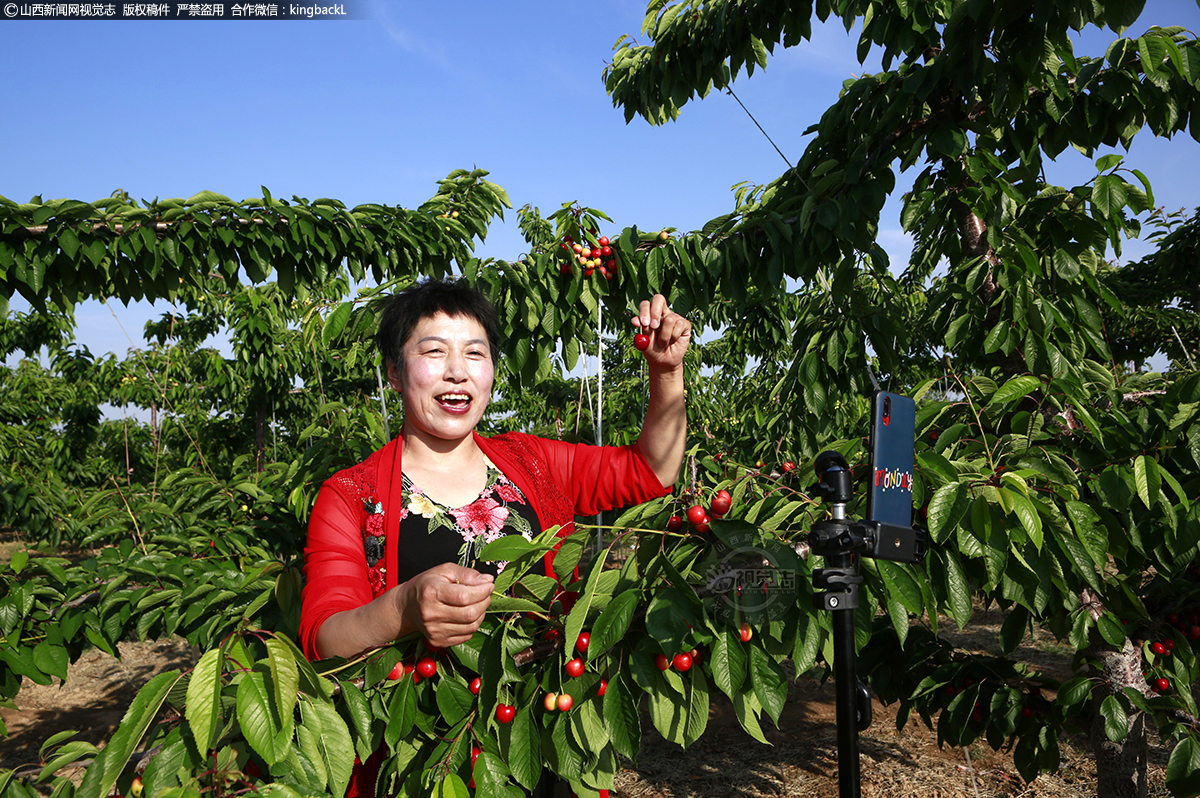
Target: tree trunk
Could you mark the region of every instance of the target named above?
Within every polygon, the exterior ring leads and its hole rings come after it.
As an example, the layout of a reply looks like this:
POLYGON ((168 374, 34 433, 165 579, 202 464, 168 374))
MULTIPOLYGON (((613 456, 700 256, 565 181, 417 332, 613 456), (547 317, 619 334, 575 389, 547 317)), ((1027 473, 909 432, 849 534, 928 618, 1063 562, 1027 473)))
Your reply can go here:
POLYGON ((1090 736, 1096 758, 1098 798, 1147 798, 1147 744, 1146 721, 1145 714, 1132 708, 1129 715, 1129 731, 1124 740, 1115 743, 1106 736, 1104 719, 1099 710, 1104 699, 1129 688, 1145 693, 1148 688, 1141 671, 1141 653, 1128 638, 1121 650, 1116 650, 1102 642, 1091 647, 1088 659, 1094 663, 1092 673, 1097 685, 1093 692, 1095 711, 1090 736))

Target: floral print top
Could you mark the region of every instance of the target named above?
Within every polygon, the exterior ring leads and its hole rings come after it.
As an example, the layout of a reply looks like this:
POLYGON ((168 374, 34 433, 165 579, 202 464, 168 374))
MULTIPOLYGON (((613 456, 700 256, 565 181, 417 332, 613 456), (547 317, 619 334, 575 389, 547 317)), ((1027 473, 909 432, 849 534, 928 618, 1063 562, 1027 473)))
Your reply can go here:
MULTIPOLYGON (((478 557, 484 546, 506 534, 519 534, 530 540, 539 522, 524 495, 486 456, 487 476, 485 487, 473 502, 458 508, 449 508, 427 497, 407 475, 402 476, 399 534, 399 571, 395 584, 401 583, 434 566, 450 561, 494 575, 503 569, 505 563, 478 562, 478 557)), ((386 565, 383 508, 378 503, 364 502, 367 511, 363 531, 364 548, 373 595, 377 597, 386 590, 386 565)))

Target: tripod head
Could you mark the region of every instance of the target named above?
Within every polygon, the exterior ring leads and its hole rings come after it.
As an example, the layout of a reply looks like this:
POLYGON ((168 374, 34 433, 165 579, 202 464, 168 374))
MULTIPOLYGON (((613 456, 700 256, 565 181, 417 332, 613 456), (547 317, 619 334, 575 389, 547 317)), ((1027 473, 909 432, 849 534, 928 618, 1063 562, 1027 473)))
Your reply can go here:
POLYGON ((905 526, 871 520, 850 523, 846 521, 845 511, 846 505, 854 495, 852 473, 844 456, 835 451, 824 451, 816 457, 815 466, 819 480, 812 493, 830 503, 831 520, 817 523, 809 534, 809 541, 813 553, 827 556, 833 554, 858 555, 901 562, 915 563, 923 559, 926 549, 926 540, 924 531, 905 526))

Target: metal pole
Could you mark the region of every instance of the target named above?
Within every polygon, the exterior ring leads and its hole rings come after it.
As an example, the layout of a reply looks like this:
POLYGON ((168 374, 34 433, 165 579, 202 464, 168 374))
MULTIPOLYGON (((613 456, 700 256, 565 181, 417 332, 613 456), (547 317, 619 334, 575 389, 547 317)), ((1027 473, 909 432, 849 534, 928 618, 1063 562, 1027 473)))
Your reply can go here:
POLYGON ((390 436, 388 418, 385 395, 385 391, 380 368, 377 363, 375 367, 377 375, 382 412, 383 424, 385 435, 385 442, 390 442, 391 438, 390 436))
MULTIPOLYGON (((602 303, 598 301, 597 314, 597 343, 598 368, 597 411, 595 417, 595 436, 597 445, 603 445, 602 432, 603 428, 602 419, 603 397, 603 349, 602 324, 602 303)), ((596 549, 598 555, 603 549, 603 513, 598 513, 596 517, 597 532, 596 549)))

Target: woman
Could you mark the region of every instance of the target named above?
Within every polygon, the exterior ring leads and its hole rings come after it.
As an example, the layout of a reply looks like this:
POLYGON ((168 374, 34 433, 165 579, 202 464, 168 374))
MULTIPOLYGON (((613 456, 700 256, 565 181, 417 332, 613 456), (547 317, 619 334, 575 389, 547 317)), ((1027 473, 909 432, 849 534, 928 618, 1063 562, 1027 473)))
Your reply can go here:
POLYGON ((567 444, 513 432, 487 439, 474 432, 490 397, 500 347, 496 311, 479 291, 460 283, 428 281, 393 296, 384 308, 377 337, 392 388, 401 393, 405 416, 402 434, 362 463, 335 475, 322 487, 309 525, 300 634, 307 657, 353 656, 416 632, 434 646, 445 647, 466 641, 479 626, 491 599, 493 576, 474 562, 479 547, 502 534, 526 534, 561 524, 563 536, 570 533, 575 515, 588 515, 666 495, 677 476, 685 450, 686 420, 682 361, 690 341, 691 323, 670 311, 661 295, 641 302, 633 323, 648 333, 649 404, 638 443, 625 448, 567 444))
MULTIPOLYGON (((395 295, 385 305, 377 338, 392 387, 401 393, 405 420, 401 435, 358 465, 335 474, 321 489, 309 524, 300 636, 307 657, 350 657, 418 632, 434 647, 448 647, 465 641, 478 629, 491 600, 494 568, 475 567, 481 545, 503 534, 525 534, 560 525, 560 536, 571 533, 575 515, 588 515, 666 495, 677 476, 685 450, 686 426, 682 361, 692 335, 689 322, 669 310, 661 294, 641 303, 633 323, 648 333, 649 403, 638 444, 624 448, 576 445, 515 433, 485 439, 474 432, 490 398, 500 346, 496 311, 481 293, 463 284, 430 280, 395 295)), ((372 795, 383 751, 355 767, 347 797, 372 795)), ((546 776, 534 795, 570 795, 567 785, 546 776)))

